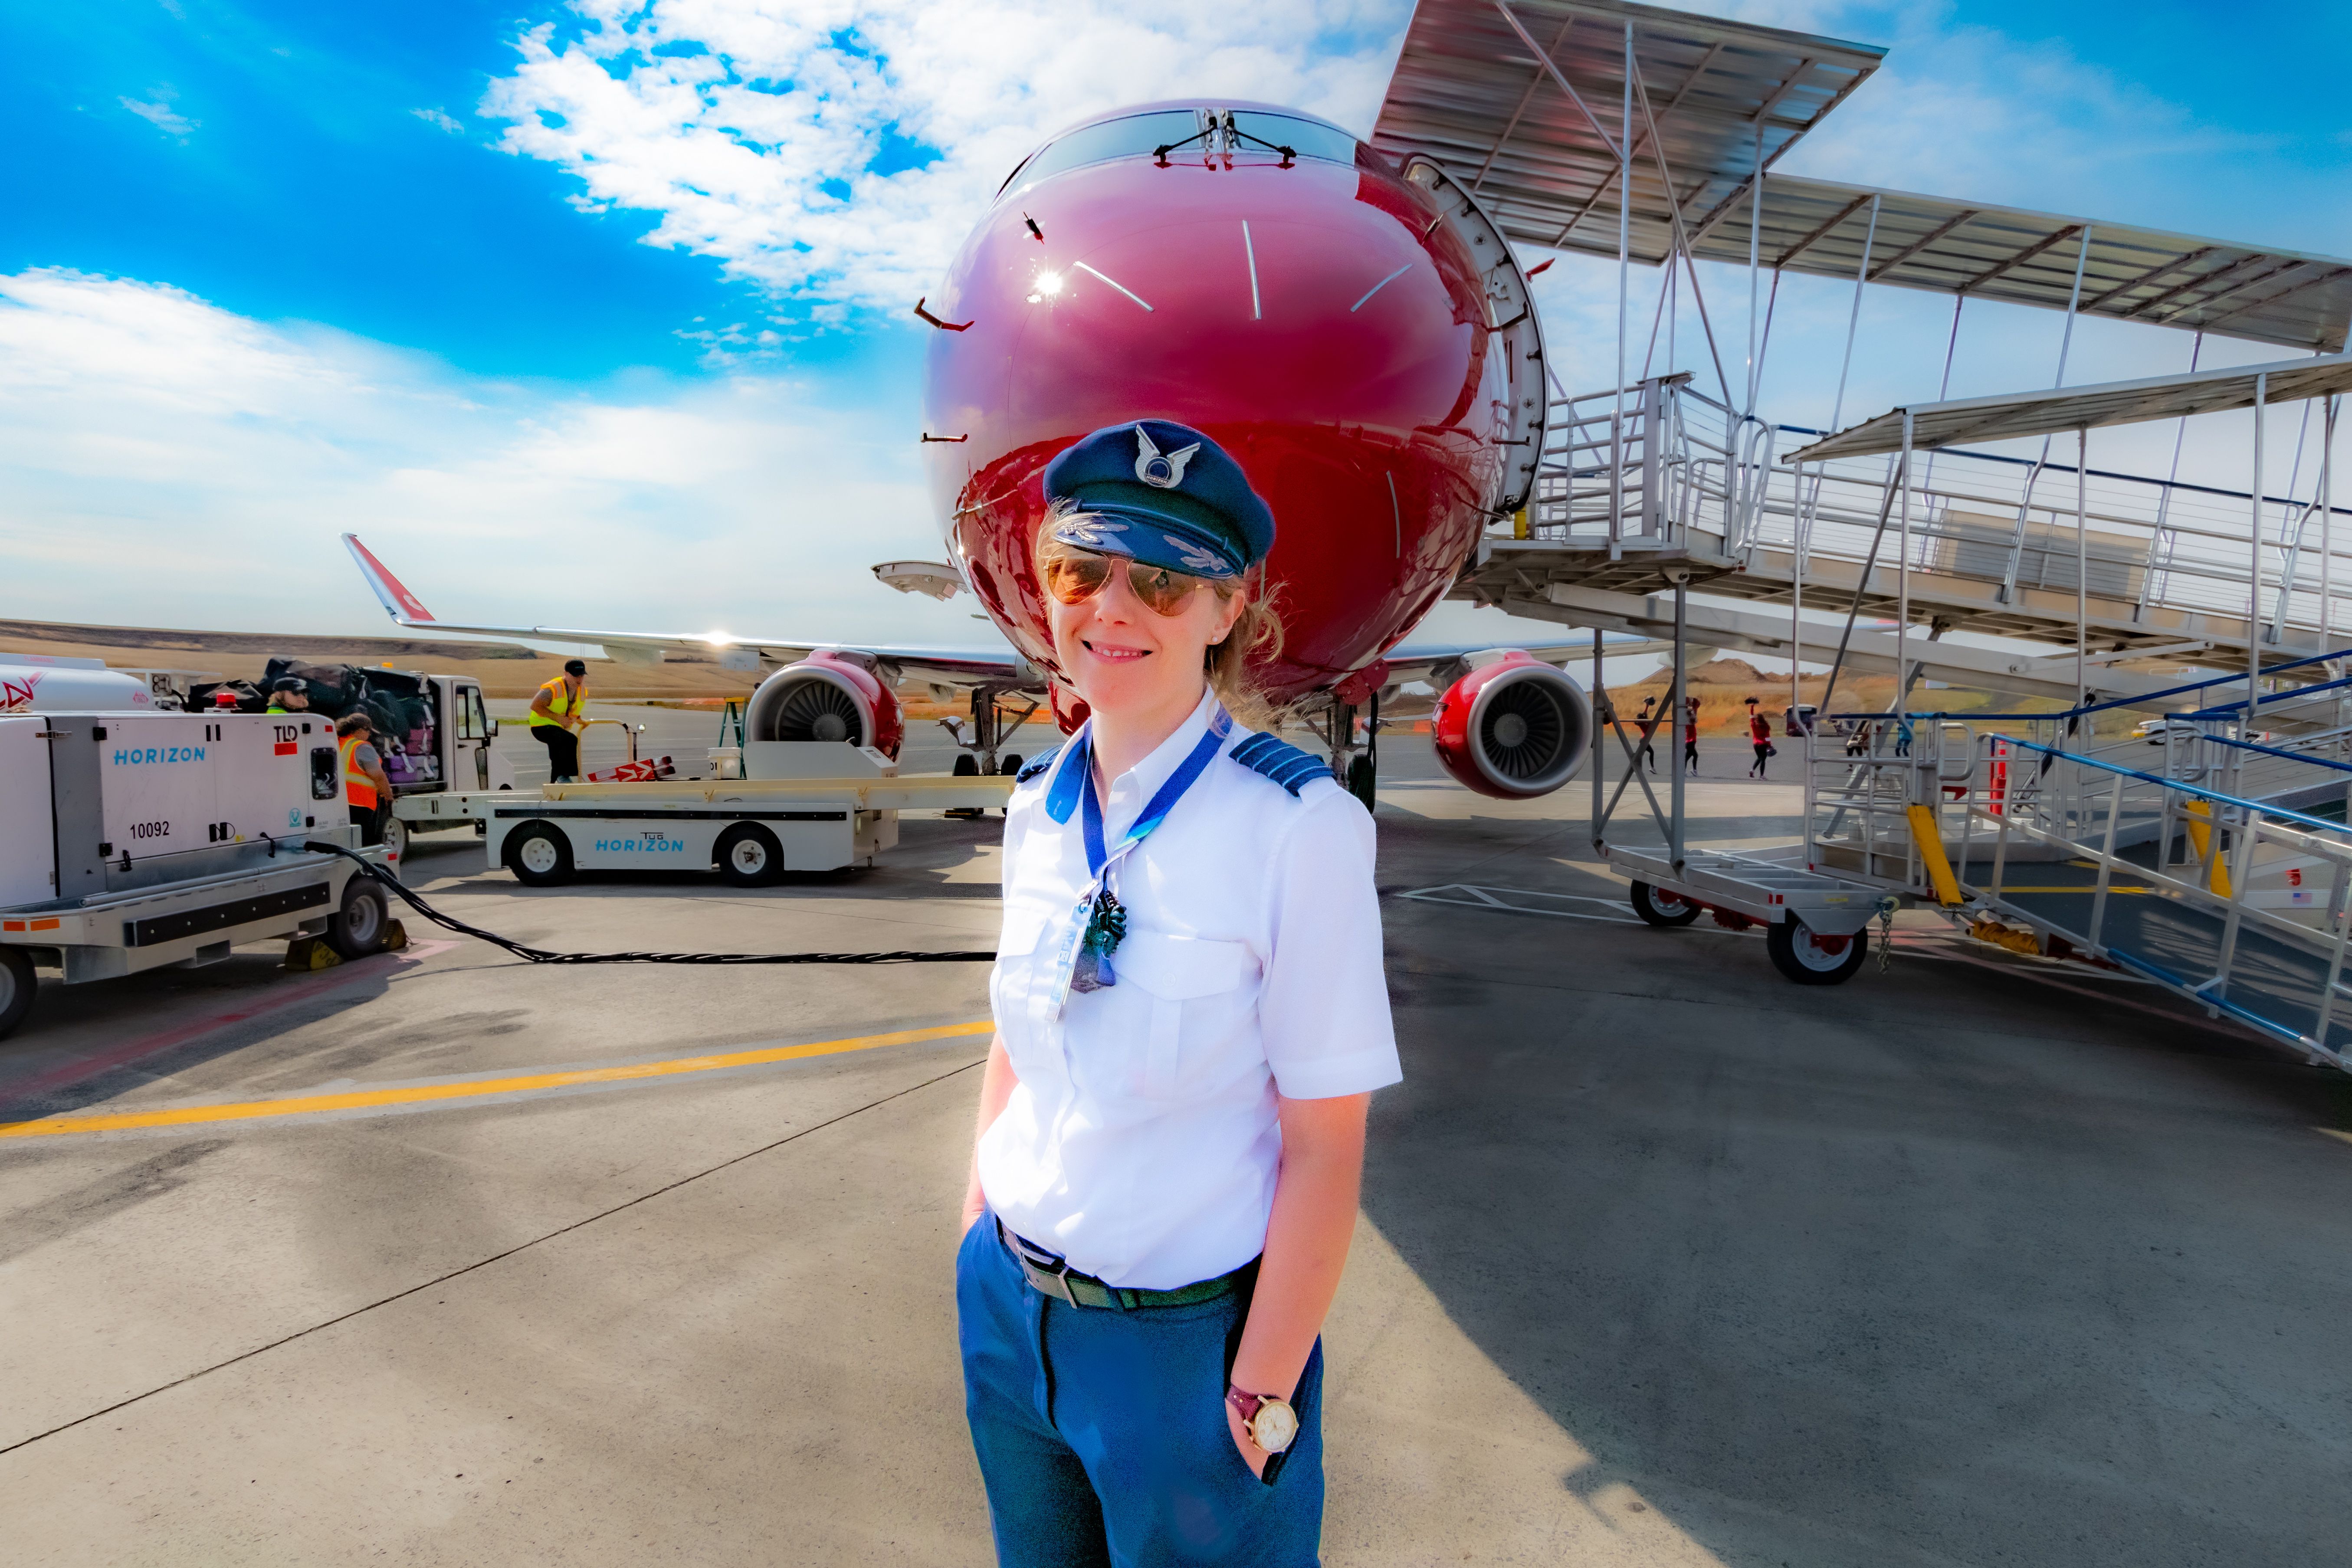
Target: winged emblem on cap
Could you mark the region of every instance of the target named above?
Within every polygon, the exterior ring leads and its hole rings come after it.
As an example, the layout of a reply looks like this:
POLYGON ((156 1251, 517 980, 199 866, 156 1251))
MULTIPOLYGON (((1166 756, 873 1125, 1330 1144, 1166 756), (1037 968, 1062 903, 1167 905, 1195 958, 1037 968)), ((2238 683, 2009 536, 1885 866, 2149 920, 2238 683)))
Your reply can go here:
POLYGON ((1221 557, 1190 542, 1171 534, 1163 536, 1176 550, 1180 561, 1184 567, 1196 574, 1221 574, 1229 570, 1228 563, 1221 557))
POLYGON ((1171 489, 1180 486, 1187 462, 1202 448, 1199 442, 1165 455, 1159 450, 1145 428, 1139 423, 1135 428, 1139 442, 1139 453, 1133 468, 1139 479, 1156 488, 1171 489))

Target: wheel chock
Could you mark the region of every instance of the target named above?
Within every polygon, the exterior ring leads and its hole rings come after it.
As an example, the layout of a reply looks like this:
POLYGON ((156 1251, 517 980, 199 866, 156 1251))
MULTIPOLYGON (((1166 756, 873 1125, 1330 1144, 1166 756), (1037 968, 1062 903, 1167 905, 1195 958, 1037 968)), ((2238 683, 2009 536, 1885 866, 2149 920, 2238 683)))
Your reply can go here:
POLYGON ((397 919, 387 920, 383 937, 378 951, 394 952, 404 950, 409 944, 409 938, 402 921, 397 919))
POLYGON ((315 937, 300 937, 289 943, 285 962, 285 968, 298 972, 316 972, 337 966, 345 961, 324 940, 315 937))

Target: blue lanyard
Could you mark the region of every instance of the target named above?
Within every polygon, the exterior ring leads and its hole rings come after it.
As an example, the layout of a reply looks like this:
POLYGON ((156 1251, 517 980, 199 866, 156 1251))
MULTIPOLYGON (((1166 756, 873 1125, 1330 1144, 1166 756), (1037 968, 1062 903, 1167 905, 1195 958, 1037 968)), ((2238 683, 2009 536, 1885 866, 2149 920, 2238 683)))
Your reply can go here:
MULTIPOLYGON (((1206 733, 1147 804, 1117 848, 1120 856, 1149 835, 1160 825, 1218 753, 1224 738, 1223 727, 1213 721, 1206 733)), ((1073 764, 1083 770, 1082 824, 1090 879, 1100 881, 1112 858, 1105 845, 1103 811, 1092 780, 1091 735, 1081 743, 1073 764)))
POLYGON ((1055 778, 1046 804, 1049 816, 1066 824, 1073 807, 1080 807, 1089 873, 1088 885, 1063 927, 1051 975, 1036 995, 1047 1016, 1058 1016, 1073 988, 1087 992, 1117 984, 1108 959, 1124 931, 1124 914, 1107 887, 1110 870, 1162 822, 1219 753, 1230 730, 1230 720, 1219 707, 1206 732, 1151 798, 1116 847, 1106 847, 1102 808, 1093 783, 1091 730, 1083 731, 1055 778), (1100 914, 1110 921, 1099 947, 1083 947, 1089 925, 1100 914))

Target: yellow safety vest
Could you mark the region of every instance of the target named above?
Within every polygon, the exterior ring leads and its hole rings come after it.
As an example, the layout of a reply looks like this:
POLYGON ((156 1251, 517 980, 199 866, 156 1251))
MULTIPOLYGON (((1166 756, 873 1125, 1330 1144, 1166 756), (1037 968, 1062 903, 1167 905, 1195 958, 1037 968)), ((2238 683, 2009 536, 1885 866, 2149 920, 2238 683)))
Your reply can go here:
POLYGON ((356 763, 355 753, 363 738, 355 734, 341 738, 340 744, 347 803, 352 807, 373 809, 378 805, 378 792, 373 778, 356 763))
POLYGON ((560 721, 574 715, 586 700, 586 688, 583 680, 576 694, 566 694, 563 678, 560 677, 543 684, 540 690, 549 693, 551 717, 541 715, 534 706, 529 716, 532 728, 549 727, 569 728, 560 721))

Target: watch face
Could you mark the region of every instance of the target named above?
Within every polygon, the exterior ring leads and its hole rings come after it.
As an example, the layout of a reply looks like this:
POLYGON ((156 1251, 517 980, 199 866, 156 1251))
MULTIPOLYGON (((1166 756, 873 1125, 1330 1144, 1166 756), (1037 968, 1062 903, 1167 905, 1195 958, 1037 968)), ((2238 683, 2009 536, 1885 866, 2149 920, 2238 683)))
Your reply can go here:
POLYGON ((1298 1426, 1295 1412, 1286 1402, 1269 1397, 1262 1403, 1251 1425, 1252 1440, 1262 1449, 1269 1453, 1278 1453, 1286 1450, 1297 1435, 1298 1426))

